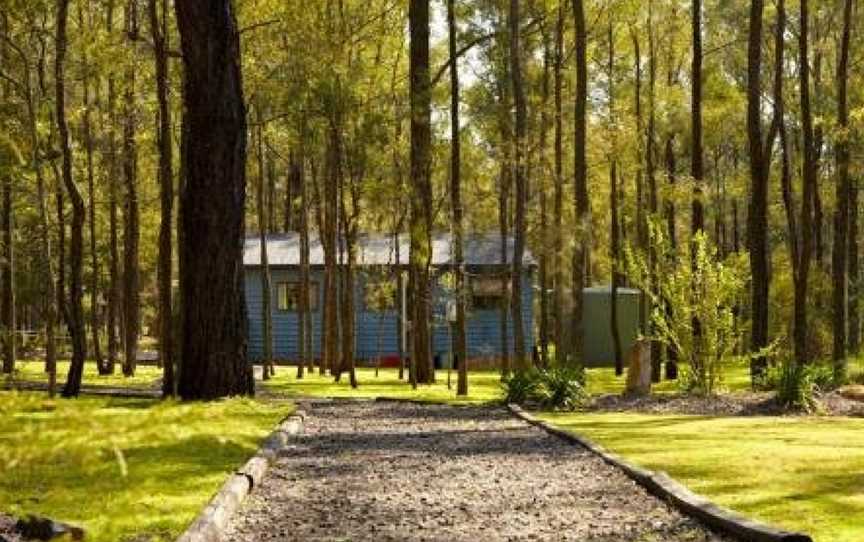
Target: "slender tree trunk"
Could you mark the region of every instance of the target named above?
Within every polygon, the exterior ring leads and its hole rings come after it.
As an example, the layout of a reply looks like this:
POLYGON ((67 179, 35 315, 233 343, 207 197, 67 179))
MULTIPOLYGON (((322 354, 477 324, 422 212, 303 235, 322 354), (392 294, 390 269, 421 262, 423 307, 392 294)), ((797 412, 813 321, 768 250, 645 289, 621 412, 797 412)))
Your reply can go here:
MULTIPOLYGON (((50 227, 48 217, 47 193, 40 154, 40 143, 38 127, 39 100, 32 87, 29 73, 26 80, 27 97, 28 127, 31 146, 31 166, 36 176, 37 199, 39 218, 39 238, 43 261, 42 278, 44 301, 43 321, 46 335, 45 356, 46 371, 49 377, 49 396, 54 398, 56 385, 56 341, 55 334, 57 318, 56 287, 53 266, 50 227)), ((40 63, 44 60, 40 57, 40 63)))
POLYGON ((86 353, 86 340, 82 298, 83 236, 85 209, 83 198, 72 176, 72 153, 66 115, 65 100, 65 60, 67 45, 68 0, 57 0, 56 50, 55 65, 56 113, 62 156, 62 179, 72 204, 72 222, 70 234, 68 324, 72 345, 72 358, 62 396, 67 397, 77 396, 80 391, 86 353))
POLYGON ((510 57, 515 109, 514 158, 515 204, 514 243, 511 277, 511 315, 514 331, 514 353, 516 369, 521 371, 527 367, 525 337, 525 333, 522 316, 522 276, 526 229, 525 208, 527 197, 527 170, 525 162, 527 127, 527 109, 522 70, 520 24, 520 0, 510 0, 510 57))
POLYGON ((705 230, 704 206, 702 200, 704 188, 703 183, 704 173, 702 135, 702 49, 702 0, 693 0, 692 7, 692 71, 691 75, 692 85, 691 108, 691 144, 692 148, 691 163, 691 174, 694 184, 694 192, 692 205, 691 230, 692 235, 705 230))
MULTIPOLYGON (((649 49, 649 93, 648 106, 649 110, 645 152, 646 167, 648 187, 648 210, 653 219, 658 216, 659 209, 656 177, 657 161, 656 130, 656 92, 657 66, 654 23, 653 0, 648 0, 648 25, 647 34, 649 49)), ((651 349, 652 381, 656 383, 661 380, 662 356, 662 342, 655 340, 651 340, 651 349)), ((649 248, 649 264, 650 280, 652 284, 658 284, 657 265, 658 256, 656 248, 652 244, 649 248)))
MULTIPOLYGON (((16 302, 14 278, 15 272, 14 229, 13 182, 13 176, 11 171, 1 172, 2 178, 2 197, 3 203, 2 226, 3 251, 2 264, 0 268, 0 274, 2 274, 2 303, 0 309, 2 313, 3 341, 3 359, 2 368, 4 374, 10 374, 14 372, 16 357, 16 302)), ((0 164, 1 168, 8 164, 0 164)), ((0 144, 5 144, 1 139, 0 144)))
POLYGON ((809 36, 809 0, 800 0, 799 62, 800 102, 803 139, 802 192, 801 215, 800 225, 801 235, 800 260, 795 289, 794 336, 795 359, 798 364, 806 364, 809 360, 807 349, 807 306, 809 273, 813 246, 813 218, 814 196, 817 186, 813 123, 810 95, 809 36))
POLYGON ((860 290, 859 282, 858 229, 858 191, 857 182, 850 182, 849 199, 849 211, 848 266, 849 301, 848 306, 848 349, 850 354, 857 356, 860 352, 860 340, 861 328, 858 297, 860 290))
POLYGON ((411 271, 411 289, 413 293, 412 314, 412 365, 417 368, 411 374, 412 382, 431 383, 434 379, 431 355, 431 342, 429 320, 431 299, 430 282, 430 268, 432 256, 431 235, 432 190, 431 183, 431 88, 429 56, 429 0, 409 0, 411 132, 411 177, 412 183, 409 267, 411 271))
MULTIPOLYGON (((105 135, 108 164, 109 214, 109 280, 107 302, 107 320, 106 324, 108 357, 107 362, 107 372, 113 375, 118 355, 119 348, 117 333, 120 307, 119 248, 118 231, 119 227, 118 212, 118 187, 117 148, 115 128, 117 123, 116 106, 117 93, 114 75, 109 75, 107 83, 108 89, 108 129, 105 135)), ((106 30, 109 34, 113 33, 114 0, 109 0, 106 7, 106 30)))
MULTIPOLYGON (((751 295, 751 351, 758 352, 768 345, 768 295, 769 294, 767 220, 768 163, 763 145, 761 110, 761 58, 763 15, 764 6, 762 0, 751 0, 748 57, 748 102, 747 125, 749 145, 751 186, 748 216, 748 240, 752 280, 751 295)), ((755 383, 764 378, 767 369, 765 356, 754 359, 751 363, 751 379, 755 383)))
POLYGON ((176 381, 174 351, 172 293, 172 243, 174 190, 173 185, 173 148, 171 138, 171 113, 169 99, 169 82, 167 44, 168 34, 167 29, 168 9, 167 0, 161 0, 161 23, 156 0, 148 0, 148 7, 151 35, 154 45, 154 54, 159 115, 158 134, 156 143, 159 155, 159 167, 160 203, 161 217, 159 235, 159 250, 157 267, 160 356, 163 366, 163 396, 176 396, 176 381))
MULTIPOLYGON (((140 320, 139 265, 139 248, 140 234, 137 181, 137 144, 135 139, 136 123, 135 85, 136 81, 134 64, 130 61, 125 69, 124 82, 123 127, 123 176, 125 187, 124 213, 123 290, 124 318, 124 356, 123 373, 126 377, 135 375, 138 351, 138 340, 140 320)), ((131 40, 138 34, 137 11, 137 0, 129 0, 126 7, 126 31, 131 40)))
POLYGON ((254 379, 246 356, 247 323, 243 281, 242 253, 244 241, 246 142, 246 112, 243 99, 238 29, 231 0, 221 0, 203 3, 193 0, 174 0, 181 39, 184 69, 183 189, 181 199, 180 272, 182 339, 179 393, 185 399, 205 399, 254 393, 254 379))
POLYGON ((614 359, 616 374, 623 374, 623 359, 617 306, 618 290, 621 280, 620 247, 618 205, 617 160, 615 156, 617 149, 615 101, 615 63, 615 40, 613 23, 610 21, 608 32, 609 45, 607 70, 609 81, 608 97, 609 101, 609 124, 611 148, 609 172, 610 192, 610 250, 611 272, 610 305, 610 327, 613 344, 614 359))
POLYGON ((543 67, 541 87, 541 109, 539 147, 540 157, 539 166, 542 182, 537 190, 539 198, 540 226, 540 238, 541 252, 539 266, 540 308, 539 336, 540 348, 540 363, 544 368, 548 368, 549 362, 549 343, 550 339, 549 324, 549 294, 550 286, 549 259, 549 246, 548 181, 552 172, 549 161, 548 146, 548 135, 550 124, 549 106, 550 90, 550 78, 553 60, 551 37, 548 30, 548 26, 543 24, 543 67))
POLYGON ((273 363, 273 344, 272 299, 271 278, 267 247, 268 221, 265 198, 265 165, 263 137, 263 116, 260 109, 256 109, 259 124, 255 127, 257 168, 256 196, 257 202, 259 238, 260 246, 260 271, 262 304, 263 344, 262 375, 263 380, 269 380, 271 367, 273 363))
POLYGON ((309 254, 309 230, 307 200, 307 189, 304 169, 306 150, 306 119, 304 114, 300 128, 300 162, 301 166, 300 183, 300 257, 301 291, 299 318, 300 359, 298 365, 297 378, 302 379, 304 375, 304 366, 308 366, 310 375, 313 371, 311 360, 312 355, 309 347, 311 338, 310 283, 309 254))
POLYGON ((583 0, 573 0, 573 8, 575 27, 575 57, 576 73, 574 151, 574 203, 576 224, 577 242, 573 263, 573 324, 571 328, 575 335, 572 342, 576 361, 582 359, 582 330, 583 288, 590 283, 590 264, 592 239, 590 209, 590 204, 587 185, 587 157, 586 152, 587 140, 586 136, 587 126, 587 34, 583 0))
POLYGON ((838 92, 837 97, 839 140, 836 147, 837 176, 836 189, 836 203, 832 268, 833 278, 833 352, 835 381, 842 382, 846 377, 848 289, 847 238, 849 230, 850 176, 850 153, 847 133, 849 122, 848 97, 848 74, 853 0, 844 0, 843 28, 839 63, 837 69, 838 92))
POLYGON ((457 43, 457 31, 455 15, 455 0, 447 0, 447 7, 449 39, 451 98, 451 155, 450 190, 453 227, 454 259, 456 318, 452 347, 458 364, 458 374, 457 395, 468 395, 467 359, 466 316, 465 300, 466 296, 464 271, 463 244, 463 212, 461 194, 461 158, 459 105, 460 101, 460 90, 458 72, 457 43))
MULTIPOLYGON (((89 246, 91 267, 90 284, 90 323, 93 348, 93 353, 99 374, 104 375, 108 374, 108 370, 102 355, 100 342, 99 303, 99 285, 100 281, 99 264, 97 250, 96 205, 94 170, 94 149, 92 119, 91 83, 90 68, 86 45, 82 48, 83 94, 83 116, 82 123, 84 143, 86 158, 86 166, 88 201, 88 212, 89 246)), ((79 3, 79 26, 85 32, 90 30, 85 23, 82 3, 79 3)))
POLYGON ((566 0, 559 0, 555 34, 554 87, 555 128, 554 141, 554 176, 555 180, 553 212, 554 216, 553 268, 554 280, 553 315, 554 327, 553 334, 557 362, 563 361, 562 354, 564 350, 563 329, 564 320, 563 309, 564 300, 563 296, 565 280, 564 272, 563 245, 563 189, 564 185, 563 170, 563 102, 562 98, 563 76, 562 72, 565 11, 564 7, 566 0))

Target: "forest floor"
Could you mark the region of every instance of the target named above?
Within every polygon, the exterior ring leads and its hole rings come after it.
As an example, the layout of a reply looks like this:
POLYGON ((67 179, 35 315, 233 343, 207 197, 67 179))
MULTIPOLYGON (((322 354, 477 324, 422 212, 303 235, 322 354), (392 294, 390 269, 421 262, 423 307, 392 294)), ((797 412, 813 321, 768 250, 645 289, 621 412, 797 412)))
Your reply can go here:
POLYGON ((412 540, 445 541, 503 540, 656 541, 715 541, 726 540, 672 509, 593 454, 512 417, 503 407, 426 405, 406 403, 315 400, 300 405, 307 413, 305 429, 290 452, 281 456, 229 526, 228 542, 303 540, 412 540))
POLYGON ((31 513, 85 528, 88 542, 173 541, 198 515, 229 474, 248 459, 281 418, 293 412, 293 404, 285 401, 258 401, 239 399, 201 403, 86 396, 73 400, 50 400, 42 393, 0 392, 0 517, 0 536, 9 516, 22 517, 31 513))

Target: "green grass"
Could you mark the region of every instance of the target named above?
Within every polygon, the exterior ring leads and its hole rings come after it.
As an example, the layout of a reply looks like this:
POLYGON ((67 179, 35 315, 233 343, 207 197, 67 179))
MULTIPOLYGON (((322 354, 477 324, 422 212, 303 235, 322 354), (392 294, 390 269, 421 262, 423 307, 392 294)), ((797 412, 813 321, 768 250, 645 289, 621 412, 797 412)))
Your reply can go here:
POLYGON ((500 383, 500 373, 496 371, 474 371, 469 373, 469 394, 466 398, 456 396, 457 374, 454 370, 451 374, 451 390, 447 386, 447 370, 436 370, 436 383, 429 385, 420 385, 414 391, 406 380, 399 380, 397 368, 381 368, 377 377, 373 368, 358 368, 356 372, 359 386, 356 390, 350 387, 347 373, 343 374, 341 382, 336 383, 331 376, 307 373, 301 381, 296 378, 296 367, 277 367, 277 375, 266 384, 271 390, 283 393, 290 397, 344 397, 367 398, 382 397, 398 399, 411 399, 434 402, 448 402, 458 404, 483 403, 501 400, 503 395, 500 383))
POLYGON ((811 534, 816 541, 853 542, 864 540, 864 450, 864 420, 845 418, 787 417, 714 417, 620 413, 543 413, 541 417, 565 429, 589 437, 607 448, 644 467, 667 472, 690 488, 722 505, 772 524, 811 534))
POLYGON ((263 403, 241 398, 208 403, 99 398, 49 401, 44 394, 0 392, 0 512, 18 516, 30 513, 43 515, 84 527, 90 541, 127 541, 140 534, 144 540, 174 540, 200 512, 228 475, 256 451, 258 444, 293 407, 285 403, 263 403))
MULTIPOLYGON (((109 386, 115 386, 146 387, 152 385, 154 381, 162 376, 162 369, 152 365, 138 365, 134 377, 123 377, 121 364, 116 364, 114 375, 100 376, 94 361, 86 361, 82 383, 87 384, 109 386)), ((47 382, 48 376, 44 369, 45 365, 43 361, 28 361, 16 361, 13 377, 17 380, 22 380, 38 382, 47 382)), ((60 386, 65 382, 69 366, 69 361, 62 361, 57 363, 57 380, 60 386)))

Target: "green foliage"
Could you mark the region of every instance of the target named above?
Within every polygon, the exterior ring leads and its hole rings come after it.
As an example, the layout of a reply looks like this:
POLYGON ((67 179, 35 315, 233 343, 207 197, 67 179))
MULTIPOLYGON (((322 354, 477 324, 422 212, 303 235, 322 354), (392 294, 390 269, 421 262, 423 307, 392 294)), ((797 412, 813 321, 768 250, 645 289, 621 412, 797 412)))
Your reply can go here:
POLYGON ((504 390, 504 398, 507 403, 523 404, 529 401, 535 401, 541 398, 541 372, 535 369, 520 371, 515 371, 502 381, 502 386, 504 390))
POLYGON ((801 365, 789 360, 781 364, 777 377, 776 398, 779 404, 785 408, 802 410, 806 412, 815 412, 818 408, 817 394, 819 390, 816 382, 815 371, 810 367, 801 365))
POLYGON ((515 372, 502 382, 506 402, 520 404, 532 403, 541 405, 545 408, 557 410, 573 410, 585 405, 590 398, 585 384, 586 378, 584 369, 580 367, 564 366, 554 366, 548 369, 531 369, 515 372))
POLYGON ((580 367, 572 367, 560 366, 541 371, 543 405, 550 409, 574 410, 586 404, 589 400, 589 396, 585 386, 585 370, 580 367))
POLYGON ((681 381, 687 391, 708 395, 715 393, 724 376, 724 371, 733 363, 743 363, 746 359, 736 353, 744 340, 745 322, 735 315, 747 289, 746 257, 742 254, 731 254, 722 260, 717 249, 705 234, 699 233, 684 251, 675 253, 662 223, 652 221, 649 225, 651 248, 657 256, 657 270, 653 273, 646 255, 631 249, 627 249, 628 275, 632 283, 646 292, 651 305, 651 323, 648 335, 673 349, 687 369, 681 381))

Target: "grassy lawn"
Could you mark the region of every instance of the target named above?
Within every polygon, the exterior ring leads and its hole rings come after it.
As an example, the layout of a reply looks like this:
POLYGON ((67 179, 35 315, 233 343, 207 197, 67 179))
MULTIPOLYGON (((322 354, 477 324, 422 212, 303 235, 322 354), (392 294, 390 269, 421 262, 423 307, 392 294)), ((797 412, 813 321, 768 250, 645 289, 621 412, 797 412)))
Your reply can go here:
POLYGON ((849 542, 864 540, 864 433, 864 420, 847 418, 789 417, 714 417, 617 413, 543 413, 541 417, 563 428, 588 437, 642 466, 655 470, 665 471, 692 489, 727 507, 778 526, 808 532, 818 541, 849 542))
POLYGON ((44 394, 2 392, 0 400, 0 511, 14 515, 39 514, 85 527, 90 541, 131 541, 135 535, 148 535, 147 540, 173 540, 195 518, 227 476, 255 452, 259 443, 292 407, 285 403, 264 403, 242 399, 190 404, 129 399, 91 398, 49 401, 44 394))
MULTIPOLYGON (((85 364, 85 368, 82 382, 86 384, 110 386, 146 387, 152 385, 154 381, 162 376, 162 369, 153 365, 138 365, 134 377, 123 377, 121 364, 116 364, 114 375, 99 376, 95 362, 88 360, 85 364)), ((47 382, 48 376, 44 369, 45 365, 43 361, 17 361, 15 365, 15 371, 13 375, 16 380, 21 380, 41 382, 47 382)), ((59 361, 57 365, 57 380, 60 387, 65 382, 69 367, 69 361, 59 361)))
POLYGON ((296 378, 296 367, 276 367, 276 377, 266 384, 270 389, 293 397, 305 396, 312 397, 345 397, 366 398, 383 397, 401 399, 412 399, 437 402, 450 402, 458 404, 481 403, 500 400, 503 396, 500 384, 500 373, 496 371, 474 371, 469 373, 469 395, 465 397, 456 397, 457 371, 451 371, 451 390, 447 386, 447 370, 436 370, 436 383, 429 385, 419 385, 417 390, 413 390, 406 380, 398 379, 398 370, 393 368, 381 368, 377 377, 373 368, 357 368, 358 389, 354 390, 350 387, 347 373, 343 375, 341 382, 335 383, 332 376, 307 373, 301 381, 296 378))

